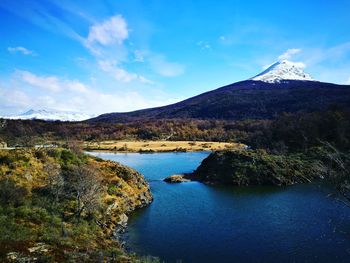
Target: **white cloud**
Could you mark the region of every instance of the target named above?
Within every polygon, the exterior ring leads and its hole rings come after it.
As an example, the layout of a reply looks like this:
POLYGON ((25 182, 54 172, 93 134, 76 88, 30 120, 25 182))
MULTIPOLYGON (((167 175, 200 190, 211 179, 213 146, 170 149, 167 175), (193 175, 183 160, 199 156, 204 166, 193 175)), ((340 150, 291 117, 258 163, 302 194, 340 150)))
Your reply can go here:
POLYGON ((350 53, 350 42, 346 42, 327 48, 310 48, 306 50, 307 56, 306 60, 308 65, 315 65, 323 62, 327 62, 328 64, 332 62, 335 62, 335 64, 340 64, 338 63, 343 61, 350 53))
POLYGON ((350 85, 350 76, 347 81, 346 80, 345 84, 350 85))
POLYGON ((76 80, 67 80, 61 79, 55 76, 39 76, 30 72, 26 71, 17 70, 15 75, 19 76, 19 80, 31 86, 36 88, 40 88, 46 91, 56 93, 62 91, 67 91, 67 90, 79 93, 84 93, 88 92, 88 87, 82 83, 76 80))
MULTIPOLYGON (((148 90, 146 94, 142 94, 135 90, 115 89, 111 92, 101 91, 91 86, 76 80, 62 78, 55 76, 39 76, 31 72, 25 71, 26 72, 18 71, 5 83, 0 78, 0 96, 2 99, 0 107, 0 113, 8 115, 24 112, 31 108, 40 109, 45 108, 64 111, 72 111, 93 114, 100 114, 110 112, 120 112, 152 107, 159 106, 170 103, 174 103, 176 99, 171 99, 155 90, 148 90), (55 85, 59 87, 58 91, 47 89, 38 89, 38 84, 37 80, 42 80, 47 83, 47 79, 54 80, 55 85)), ((97 82, 94 86, 100 86, 97 82)), ((144 79, 145 82, 149 81, 144 79)))
POLYGON ((293 49, 289 49, 277 58, 280 60, 287 60, 292 58, 292 56, 296 54, 301 52, 301 49, 291 48, 293 49))
POLYGON ((38 87, 42 89, 49 90, 47 91, 57 92, 61 90, 61 86, 59 82, 58 78, 57 78, 53 76, 38 76, 30 72, 26 71, 22 71, 18 70, 17 73, 20 77, 22 81, 31 85, 31 86, 38 87))
MULTIPOLYGON (((292 58, 293 55, 301 52, 301 49, 288 49, 288 50, 278 57, 278 61, 280 62, 284 60, 288 60, 292 58)), ((300 62, 289 61, 289 63, 294 65, 295 67, 303 69, 306 68, 306 64, 303 62, 298 61, 300 62)), ((262 69, 265 70, 267 69, 276 63, 275 61, 274 63, 266 64, 262 66, 262 69)))
POLYGON ((350 41, 347 42, 339 43, 333 46, 324 47, 310 47, 304 48, 302 59, 311 70, 312 75, 318 80, 320 81, 344 84, 349 77, 350 61, 349 63, 350 51, 350 41))
POLYGON ((175 62, 171 62, 167 61, 163 55, 154 55, 149 58, 150 64, 153 70, 157 73, 163 76, 168 77, 174 77, 180 75, 184 73, 185 67, 181 64, 175 62))
POLYGON ((204 41, 199 41, 198 43, 197 41, 197 46, 198 46, 203 50, 212 48, 211 47, 211 46, 208 42, 204 41))
POLYGON ((0 89, 0 95, 2 99, 1 105, 1 109, 6 108, 19 108, 28 107, 29 104, 30 106, 31 101, 30 97, 26 95, 23 91, 16 89, 10 88, 12 89, 7 89, 3 86, 1 86, 0 89))
MULTIPOLYGON (((126 20, 120 15, 111 17, 101 23, 97 23, 91 26, 89 34, 84 44, 90 50, 97 60, 97 65, 100 69, 108 74, 118 81, 125 83, 136 81, 146 84, 152 84, 154 83, 145 77, 125 69, 125 64, 132 62, 130 59, 130 50, 122 43, 129 37, 129 33, 126 20)), ((133 53, 133 61, 138 62, 144 62, 144 53, 136 49, 133 53)))
POLYGON ((128 72, 128 71, 118 66, 116 62, 115 61, 103 60, 98 61, 98 62, 100 69, 112 75, 116 80, 124 82, 130 82, 136 80, 140 81, 142 83, 148 84, 152 84, 153 82, 144 77, 139 75, 135 73, 128 72))
POLYGON ((141 83, 148 84, 154 84, 154 82, 142 76, 139 76, 138 78, 141 83))
MULTIPOLYGON (((30 5, 26 4, 22 1, 0 1, 0 8, 4 9, 13 14, 43 29, 51 32, 55 34, 62 34, 66 36, 76 40, 81 41, 81 36, 75 32, 75 31, 72 27, 72 23, 67 22, 66 16, 58 15, 62 13, 56 11, 52 6, 40 1, 31 1, 30 5)), ((61 3, 56 5, 56 7, 61 8, 66 7, 68 2, 66 0, 64 5, 61 3)))
POLYGON ((18 47, 8 47, 7 51, 13 54, 18 53, 20 53, 24 55, 30 55, 35 56, 36 54, 35 52, 26 48, 21 46, 16 46, 18 47))
POLYGON ((66 84, 67 88, 71 90, 72 91, 80 93, 87 93, 89 90, 87 86, 80 82, 75 80, 71 81, 66 81, 66 84))
MULTIPOLYGON (((175 62, 170 62, 162 55, 154 53, 150 51, 143 51, 133 48, 135 50, 130 50, 130 45, 124 45, 125 40, 129 38, 129 32, 127 22, 121 15, 116 15, 100 23, 97 23, 91 26, 88 36, 83 43, 95 57, 97 62, 97 66, 103 71, 107 73, 118 81, 125 83, 136 81, 145 84, 156 84, 144 76, 143 76, 135 72, 132 72, 128 66, 133 62, 144 62, 150 65, 150 67, 154 72, 163 76, 170 77, 181 75, 184 71, 184 66, 175 62)), ((210 48, 209 43, 203 43, 202 48, 210 48)))
POLYGON ((142 52, 139 50, 135 50, 134 53, 134 61, 137 62, 144 62, 144 56, 143 52, 142 52))
POLYGON ((106 20, 101 23, 94 24, 90 29, 87 39, 88 43, 98 43, 105 46, 115 44, 120 44, 124 43, 122 42, 127 39, 129 34, 126 21, 121 15, 118 15, 111 17, 107 20, 106 20))

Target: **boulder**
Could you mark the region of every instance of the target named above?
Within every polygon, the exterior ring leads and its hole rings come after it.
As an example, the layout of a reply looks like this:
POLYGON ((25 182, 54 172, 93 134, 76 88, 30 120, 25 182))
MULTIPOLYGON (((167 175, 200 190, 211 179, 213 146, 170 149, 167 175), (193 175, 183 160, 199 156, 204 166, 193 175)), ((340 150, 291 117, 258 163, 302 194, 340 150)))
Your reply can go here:
POLYGON ((175 174, 165 178, 164 181, 168 183, 176 183, 189 182, 190 180, 185 178, 184 175, 179 174, 175 174))

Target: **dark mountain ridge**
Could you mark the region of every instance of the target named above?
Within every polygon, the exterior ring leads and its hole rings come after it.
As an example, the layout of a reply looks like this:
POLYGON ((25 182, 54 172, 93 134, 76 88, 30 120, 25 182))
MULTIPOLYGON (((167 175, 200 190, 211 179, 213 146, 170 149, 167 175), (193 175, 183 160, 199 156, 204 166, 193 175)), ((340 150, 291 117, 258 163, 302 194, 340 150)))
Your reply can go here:
POLYGON ((350 85, 340 85, 315 81, 295 80, 283 80, 276 82, 268 82, 252 80, 247 80, 228 85, 199 95, 171 105, 123 113, 112 113, 104 114, 87 121, 91 122, 122 123, 145 120, 168 119, 177 119, 181 118, 196 119, 233 120, 254 119, 273 119, 283 112, 292 113, 322 111, 334 105, 348 108, 350 105, 350 85))

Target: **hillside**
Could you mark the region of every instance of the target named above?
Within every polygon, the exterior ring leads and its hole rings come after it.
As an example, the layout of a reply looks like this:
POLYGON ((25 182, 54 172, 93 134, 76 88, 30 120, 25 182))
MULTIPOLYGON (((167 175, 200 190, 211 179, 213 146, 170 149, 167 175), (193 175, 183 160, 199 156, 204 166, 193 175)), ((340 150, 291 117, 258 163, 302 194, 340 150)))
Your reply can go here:
POLYGON ((334 104, 349 107, 350 103, 350 86, 346 85, 339 85, 314 81, 288 80, 281 80, 277 82, 268 82, 262 81, 248 80, 229 85, 188 99, 181 102, 166 106, 148 109, 125 113, 116 113, 104 114, 89 120, 89 122, 123 123, 141 120, 172 119, 179 118, 229 120, 260 119, 272 119, 284 112, 290 113, 322 111, 328 108, 334 104))
POLYGON ((122 244, 119 240, 119 233, 125 227, 127 220, 127 214, 136 209, 148 205, 152 200, 149 186, 141 174, 129 168, 113 162, 103 160, 64 149, 55 149, 51 150, 22 150, 0 151, 0 261, 21 262, 37 261, 42 262, 134 262, 133 256, 126 255, 122 248, 122 244))

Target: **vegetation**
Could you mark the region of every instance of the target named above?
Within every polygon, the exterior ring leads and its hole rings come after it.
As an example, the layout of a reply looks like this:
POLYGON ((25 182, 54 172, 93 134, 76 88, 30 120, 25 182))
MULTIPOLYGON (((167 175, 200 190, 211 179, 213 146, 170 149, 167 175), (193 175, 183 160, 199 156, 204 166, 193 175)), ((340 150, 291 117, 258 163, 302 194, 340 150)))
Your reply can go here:
POLYGON ((166 119, 138 121, 123 124, 119 123, 112 124, 80 122, 76 123, 62 122, 48 122, 37 120, 0 120, 0 138, 7 142, 9 146, 32 146, 36 144, 58 143, 64 146, 67 142, 72 140, 85 141, 90 144, 96 144, 102 141, 125 140, 156 140, 179 141, 194 141, 241 142, 253 147, 282 152, 305 150, 311 146, 320 145, 320 140, 335 142, 341 148, 349 147, 349 141, 343 141, 347 139, 345 134, 349 132, 349 120, 350 116, 349 109, 332 106, 326 110, 308 113, 282 113, 273 120, 258 120, 250 119, 238 121, 218 120, 178 119, 166 119))
POLYGON ((350 206, 350 111, 344 108, 334 107, 326 111, 321 112, 290 114, 284 114, 272 121, 266 122, 260 125, 260 129, 255 130, 249 134, 244 141, 250 146, 250 150, 244 151, 230 151, 213 153, 203 161, 194 174, 187 177, 197 180, 220 183, 241 185, 256 184, 268 184, 283 185, 310 181, 316 178, 324 178, 335 185, 341 195, 341 200, 350 206))
POLYGON ((340 150, 345 151, 350 149, 350 110, 345 108, 333 107, 326 111, 304 114, 300 113, 296 114, 283 114, 275 120, 261 125, 260 129, 255 131, 244 141, 248 144, 255 148, 264 148, 271 152, 280 153, 304 152, 313 147, 324 146, 325 142, 329 143, 340 150))
POLYGON ((95 158, 70 150, 63 149, 33 150, 22 150, 0 151, 0 261, 26 261, 53 262, 152 262, 150 258, 144 260, 125 253, 118 238, 126 222, 127 214, 137 208, 145 206, 153 200, 147 184, 142 175, 131 169, 116 163, 95 158))
POLYGON ((64 122, 47 122, 39 120, 0 120, 0 138, 7 142, 9 146, 33 146, 37 144, 57 143, 63 146, 69 141, 75 140, 80 141, 84 141, 91 144, 98 143, 102 141, 125 140, 141 140, 194 141, 229 142, 242 141, 246 139, 268 121, 251 121, 253 120, 236 121, 202 120, 184 119, 174 119, 170 120, 166 119, 145 121, 138 121, 125 124, 92 123, 80 122, 76 123, 64 122))
MULTIPOLYGON (((321 164, 335 166, 333 161, 326 160, 334 151, 332 147, 341 153, 342 158, 347 155, 350 148, 350 110, 346 107, 340 107, 334 105, 323 111, 291 113, 284 113, 271 120, 248 120, 236 121, 218 120, 174 119, 149 120, 142 123, 137 121, 123 124, 87 123, 73 123, 30 121, 16 121, 4 120, 1 126, 0 134, 11 146, 22 141, 29 142, 38 142, 47 140, 64 142, 69 139, 84 140, 89 145, 94 145, 104 149, 108 146, 104 144, 100 140, 141 140, 135 143, 142 146, 139 150, 146 152, 154 151, 149 147, 150 141, 146 142, 142 140, 164 140, 176 142, 176 140, 191 140, 198 145, 202 140, 224 142, 241 142, 256 150, 264 148, 266 155, 250 152, 266 161, 267 155, 271 155, 271 160, 280 159, 288 166, 291 160, 299 160, 307 162, 312 158, 314 163, 319 169, 321 164), (319 149, 317 154, 313 153, 317 147, 319 149), (328 144, 333 147, 326 146, 328 144)), ((111 144, 115 150, 129 150, 133 148, 130 143, 121 142, 118 146, 111 144)), ((163 142, 158 148, 165 149, 163 142)), ((187 145, 193 148, 197 145, 187 145)), ((323 175, 329 179, 330 175, 323 175)))
POLYGON ((296 183, 309 182, 313 179, 318 176, 318 166, 311 161, 303 158, 305 156, 296 155, 286 156, 269 154, 264 150, 245 150, 241 151, 236 151, 216 152, 207 157, 197 169, 192 176, 200 181, 209 182, 238 185, 288 185, 296 183))

